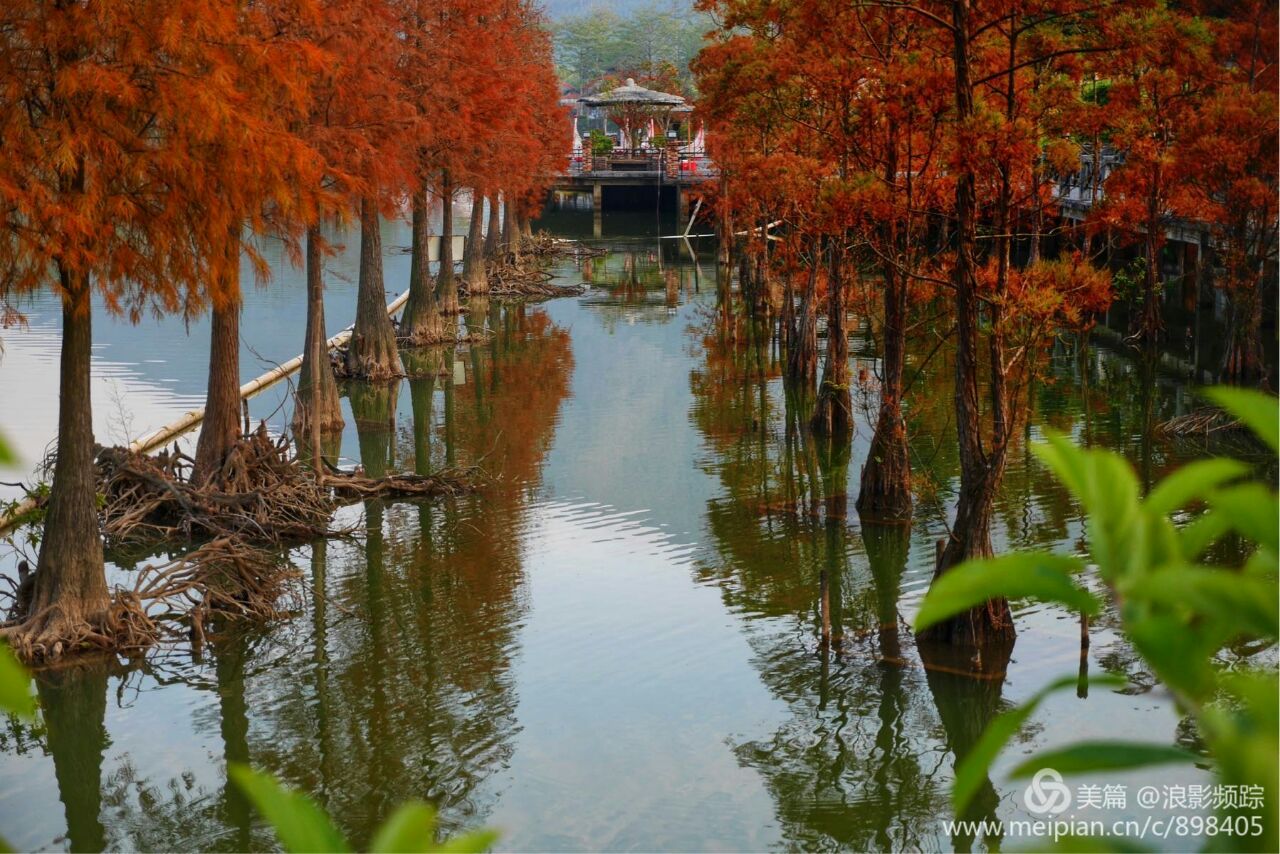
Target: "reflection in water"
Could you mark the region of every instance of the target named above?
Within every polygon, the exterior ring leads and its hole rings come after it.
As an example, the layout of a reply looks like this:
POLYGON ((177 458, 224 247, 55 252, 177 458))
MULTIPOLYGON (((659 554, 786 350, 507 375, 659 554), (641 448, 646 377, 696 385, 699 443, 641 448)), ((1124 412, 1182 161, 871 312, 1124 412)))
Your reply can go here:
POLYGON ((107 744, 107 733, 104 725, 107 684, 107 665, 100 659, 42 673, 35 681, 46 728, 47 748, 52 759, 59 792, 65 811, 69 850, 77 852, 95 852, 104 849, 106 836, 101 820, 103 755, 107 744))
MULTIPOLYGON (((949 647, 943 648, 921 647, 919 652, 926 669, 927 682, 945 733, 945 744, 957 764, 968 756, 993 718, 1002 710, 1002 690, 1012 648, 1012 644, 987 647, 983 651, 983 673, 974 673, 966 652, 949 647)), ((1000 799, 988 775, 980 785, 970 804, 960 818, 978 821, 995 820, 1000 799)), ((952 847, 958 851, 971 851, 976 840, 961 826, 952 838, 952 847)), ((983 840, 988 850, 999 850, 1000 837, 988 837, 983 840)))
MULTIPOLYGON (((930 574, 934 541, 944 533, 958 472, 950 419, 951 353, 912 353, 906 408, 921 499, 914 527, 860 527, 847 502, 870 436, 864 422, 850 449, 818 442, 808 429, 813 400, 784 386, 777 342, 747 318, 725 269, 707 282, 681 245, 613 241, 604 256, 565 261, 560 273, 593 283, 585 297, 538 306, 476 300, 465 319, 465 344, 406 352, 404 383, 347 386, 348 430, 327 453, 353 458, 371 474, 478 464, 497 478, 483 493, 436 502, 365 502, 342 510, 336 522, 356 535, 294 550, 312 585, 305 615, 258 632, 219 627, 200 661, 177 649, 119 670, 89 667, 40 677, 44 728, 11 724, 0 737, 0 831, 27 825, 26 847, 247 850, 271 848, 272 835, 225 781, 225 762, 248 761, 309 792, 361 846, 396 802, 421 796, 441 809, 443 831, 496 822, 516 848, 767 848, 934 849, 1006 842, 945 836, 952 771, 991 715, 1079 663, 1077 623, 1052 609, 1020 608, 1020 664, 987 655, 981 680, 916 648, 908 623, 930 574), (15 806, 24 787, 44 785, 49 796, 15 806)), ((1195 450, 1164 442, 1149 427, 1190 406, 1182 382, 1090 342, 1058 340, 1048 369, 1027 391, 1032 420, 1013 451, 993 533, 998 548, 1035 544, 1077 547, 1084 533, 1080 513, 1027 449, 1045 426, 1127 453, 1152 479, 1195 450)), ((1039 746, 1076 738, 1080 720, 1106 720, 1114 737, 1176 730, 1177 718, 1104 614, 1094 629, 1093 665, 1125 674, 1138 685, 1129 696, 1098 690, 1047 713, 1027 737, 1039 746)), ((1008 818, 1020 809, 1000 768, 985 783, 974 815, 1008 818)), ((852 326, 864 404, 874 399, 874 332, 864 319, 852 326)))

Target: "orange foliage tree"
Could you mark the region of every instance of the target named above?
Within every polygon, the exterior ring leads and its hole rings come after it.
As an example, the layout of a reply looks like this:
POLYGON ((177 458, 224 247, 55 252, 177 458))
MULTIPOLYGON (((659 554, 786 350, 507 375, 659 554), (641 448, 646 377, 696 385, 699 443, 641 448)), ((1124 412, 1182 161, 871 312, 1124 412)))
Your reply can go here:
POLYGON ((1221 382, 1267 383, 1261 326, 1266 265, 1276 259, 1280 190, 1276 152, 1280 145, 1280 122, 1276 92, 1280 85, 1276 4, 1262 0, 1219 4, 1223 16, 1213 20, 1214 85, 1193 114, 1180 151, 1179 171, 1191 189, 1191 209, 1210 225, 1221 250, 1225 276, 1218 283, 1230 301, 1226 347, 1220 373, 1221 382))
POLYGON ((0 305, 25 292, 48 287, 63 301, 63 327, 57 455, 29 618, 5 631, 29 657, 56 656, 66 644, 109 644, 120 617, 107 591, 97 517, 90 382, 92 300, 135 321, 148 312, 194 314, 213 307, 208 406, 196 453, 196 480, 216 477, 238 437, 240 269, 244 260, 260 279, 268 270, 246 233, 282 237, 294 258, 305 231, 308 300, 306 343, 294 428, 318 450, 320 431, 341 426, 323 319, 323 224, 357 214, 361 225, 361 268, 356 327, 346 363, 349 374, 379 379, 401 373, 395 333, 384 307, 380 219, 427 185, 448 187, 450 169, 466 174, 474 185, 531 194, 544 185, 567 141, 550 62, 549 40, 532 7, 515 0, 476 0, 471 4, 413 3, 408 0, 271 0, 250 4, 141 0, 86 4, 15 0, 0 10, 0 126, 5 128, 0 168, 0 305), (507 93, 490 85, 505 72, 522 82, 507 93), (432 54, 444 32, 457 50, 432 54), (449 133, 449 123, 460 108, 464 133, 449 133), (455 87, 467 95, 463 100, 440 97, 455 87))
POLYGON ((222 305, 234 300, 240 226, 279 188, 270 179, 279 163, 264 165, 259 145, 276 129, 259 111, 243 50, 247 22, 235 5, 173 0, 127 0, 104 4, 55 4, 17 0, 0 11, 0 122, 6 132, 0 164, 0 286, 6 294, 48 287, 62 299, 63 322, 57 455, 29 614, 24 622, 5 631, 30 657, 58 656, 64 640, 100 642, 115 629, 98 531, 90 393, 91 303, 96 294, 110 311, 137 320, 145 313, 193 312, 211 300, 222 305))
MULTIPOLYGON (((962 466, 955 521, 939 569, 989 553, 991 511, 1016 419, 1014 385, 1037 352, 1032 333, 1046 334, 1043 313, 1077 304, 1104 305, 1110 288, 1107 275, 1089 275, 1078 282, 1061 273, 1080 266, 1071 261, 1015 274, 1012 258, 1020 221, 1037 231, 1051 196, 1047 175, 1073 165, 1078 151, 1061 135, 1070 104, 1079 95, 1077 56, 1111 49, 1102 20, 1109 4, 1085 0, 1020 0, 975 4, 960 0, 906 4, 876 0, 845 4, 816 0, 787 4, 708 0, 702 5, 722 22, 722 36, 702 53, 696 65, 711 126, 710 145, 729 187, 719 197, 735 218, 783 222, 779 243, 807 242, 812 251, 795 255, 800 269, 778 268, 807 282, 798 308, 793 308, 789 283, 783 287, 781 315, 797 314, 793 335, 784 332, 794 379, 805 381, 814 374, 810 291, 825 279, 828 293, 828 356, 814 426, 843 438, 848 428, 838 418, 848 394, 843 300, 845 257, 883 270, 885 327, 881 409, 860 503, 870 517, 903 519, 910 514, 909 474, 900 405, 907 296, 912 288, 951 297, 956 345, 956 421, 962 466), (928 239, 933 224, 944 226, 946 240, 928 239)), ((997 601, 935 631, 938 638, 966 644, 1013 637, 1008 607, 997 601)), ((745 247, 759 259, 773 251, 752 235, 745 247)), ((1031 254, 1038 259, 1040 235, 1036 232, 1031 254)), ((1053 314, 1065 326, 1073 312, 1053 314)))

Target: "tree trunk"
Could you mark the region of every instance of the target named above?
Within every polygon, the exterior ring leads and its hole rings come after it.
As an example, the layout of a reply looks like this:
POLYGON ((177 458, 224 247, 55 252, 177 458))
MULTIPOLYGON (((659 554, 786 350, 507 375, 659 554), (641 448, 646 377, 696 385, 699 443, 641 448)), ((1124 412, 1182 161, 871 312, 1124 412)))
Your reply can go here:
POLYGON ((489 207, 484 246, 484 257, 491 262, 500 260, 501 250, 501 201, 499 192, 489 193, 488 199, 489 207))
POLYGON ((61 347, 58 432, 56 460, 37 564, 29 622, 21 627, 22 638, 15 645, 30 658, 56 658, 62 653, 62 642, 85 624, 98 627, 107 617, 110 599, 107 587, 97 510, 90 377, 92 334, 89 278, 60 272, 63 307, 63 326, 61 347))
POLYGON ((322 241, 319 226, 312 226, 307 230, 306 249, 307 316, 303 357, 292 425, 295 442, 311 447, 313 422, 316 433, 326 435, 341 431, 344 425, 336 382, 329 357, 325 327, 322 241))
POLYGON ((464 255, 463 274, 463 285, 469 294, 488 292, 488 281, 484 263, 483 208, 483 195, 477 190, 473 190, 473 203, 464 255))
MULTIPOLYGON (((953 279, 956 295, 958 337, 955 373, 955 407, 961 471, 961 483, 954 524, 935 572, 935 578, 968 559, 991 556, 990 525, 993 505, 1005 464, 1008 427, 998 389, 991 392, 999 405, 993 415, 993 435, 989 452, 983 449, 978 362, 979 306, 975 276, 976 198, 974 173, 970 170, 958 172, 956 183, 956 247, 953 279)), ((998 642, 1012 644, 1015 634, 1007 601, 997 598, 935 625, 920 634, 920 640, 979 647, 998 642)), ((952 3, 956 114, 962 124, 974 114, 972 87, 969 77, 969 9, 966 0, 956 0, 952 3)), ((1000 356, 993 345, 993 356, 1000 356)))
MULTIPOLYGON (((1220 382, 1266 385, 1266 367, 1261 335, 1263 270, 1261 261, 1249 258, 1247 250, 1238 248, 1229 254, 1226 294, 1229 302, 1227 341, 1219 378, 1220 382)), ((1238 227, 1234 242, 1240 247, 1248 244, 1244 233, 1248 226, 1238 227)))
POLYGON ((905 345, 906 281, 887 264, 884 271, 884 304, 885 318, 880 403, 876 427, 861 474, 860 491, 856 506, 862 521, 905 522, 910 520, 913 508, 909 451, 905 421, 901 410, 905 345))
POLYGON ((788 356, 788 376, 793 383, 804 387, 807 392, 811 392, 816 376, 817 357, 816 296, 817 263, 816 259, 810 269, 796 322, 797 326, 788 356))
POLYGON ((1163 331, 1164 325, 1160 310, 1161 289, 1159 279, 1159 263, 1160 247, 1162 242, 1160 208, 1157 195, 1153 192, 1148 199, 1148 212, 1144 242, 1144 252, 1146 266, 1143 283, 1143 303, 1132 332, 1133 337, 1144 341, 1149 345, 1155 345, 1163 331))
POLYGON ((441 180, 442 216, 440 259, 436 287, 436 294, 442 314, 453 319, 460 311, 460 306, 452 248, 453 226, 453 205, 454 187, 448 173, 444 171, 441 180))
POLYGON ((386 294, 384 288, 380 225, 377 207, 371 198, 361 199, 360 219, 361 223, 360 267, 356 321, 346 357, 347 372, 350 377, 371 380, 384 380, 403 375, 403 370, 396 345, 395 331, 386 310, 386 294))
POLYGON ((242 304, 238 270, 239 240, 237 235, 228 251, 235 256, 228 258, 227 280, 220 294, 215 294, 212 312, 207 391, 204 417, 198 439, 191 481, 197 484, 207 483, 218 475, 228 455, 241 437, 240 364, 240 316, 242 304))
POLYGON ((830 437, 833 442, 844 444, 849 442, 853 429, 853 421, 850 383, 848 338, 845 323, 845 286, 840 248, 831 247, 830 278, 828 284, 828 317, 827 358, 819 391, 812 427, 815 433, 830 437))
POLYGON ((518 213, 516 209, 517 203, 512 199, 508 198, 503 206, 503 218, 501 242, 504 256, 509 256, 518 261, 519 257, 521 240, 517 220, 518 213))
POLYGON ((429 241, 428 226, 430 211, 427 191, 423 189, 412 195, 411 258, 409 295, 400 324, 400 336, 403 341, 414 346, 436 343, 445 340, 445 326, 429 272, 429 241))

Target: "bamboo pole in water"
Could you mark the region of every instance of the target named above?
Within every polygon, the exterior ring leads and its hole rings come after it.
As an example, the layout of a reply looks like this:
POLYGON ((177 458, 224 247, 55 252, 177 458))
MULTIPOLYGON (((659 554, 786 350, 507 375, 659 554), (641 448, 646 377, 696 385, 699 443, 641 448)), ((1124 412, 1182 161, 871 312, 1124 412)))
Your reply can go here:
MULTIPOLYGON (((189 411, 174 421, 130 443, 129 451, 146 453, 182 435, 202 422, 204 414, 204 408, 189 411)), ((239 390, 240 398, 244 400, 280 381, 300 369, 304 357, 300 354, 258 377, 242 385, 239 390)), ((15 505, 0 518, 0 534, 6 533, 20 522, 27 514, 36 509, 35 499, 28 498, 15 505)), ((327 346, 329 350, 342 345, 352 336, 353 326, 328 339, 327 346)), ((387 305, 387 313, 392 314, 403 306, 410 295, 407 290, 387 305)))

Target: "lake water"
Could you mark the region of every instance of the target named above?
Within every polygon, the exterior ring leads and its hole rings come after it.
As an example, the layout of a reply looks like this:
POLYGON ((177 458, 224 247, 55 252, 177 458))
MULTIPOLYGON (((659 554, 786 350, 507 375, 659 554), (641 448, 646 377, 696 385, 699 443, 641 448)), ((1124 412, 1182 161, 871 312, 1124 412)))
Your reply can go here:
MULTIPOLYGON (((270 849, 274 838, 225 778, 226 761, 249 762, 312 794, 359 845, 400 800, 421 797, 438 806, 446 831, 485 825, 501 830, 501 850, 982 849, 1031 845, 1031 839, 969 839, 946 830, 953 766, 993 715, 1081 667, 1077 618, 1054 608, 1015 606, 1019 640, 1001 678, 973 679, 923 665, 907 628, 926 588, 958 478, 946 353, 925 361, 931 345, 916 348, 909 417, 920 503, 911 529, 861 527, 853 507, 874 395, 874 343, 864 321, 852 340, 860 424, 848 459, 832 458, 794 425, 774 355, 729 321, 718 301, 713 246, 699 245, 697 264, 648 217, 605 216, 602 258, 556 262, 561 281, 591 285, 583 296, 527 305, 491 303, 473 311, 467 325, 485 333, 468 345, 415 357, 439 377, 406 380, 390 391, 348 388, 341 454, 372 469, 426 470, 477 460, 498 479, 482 493, 428 504, 364 502, 338 514, 358 535, 291 551, 309 584, 295 618, 261 631, 222 631, 199 657, 183 646, 165 646, 138 662, 84 665, 39 676, 40 722, 0 728, 0 834, 22 850, 270 849), (819 646, 819 575, 828 573, 838 646, 819 646)), ((1149 481, 1197 449, 1153 439, 1153 425, 1194 405, 1186 383, 1105 346, 1056 342, 1046 376, 1031 389, 1029 427, 1012 454, 994 530, 997 546, 1081 547, 1081 514, 1026 448, 1047 426, 1126 453, 1149 481)), ((1125 676, 1127 686, 1054 694, 996 765, 976 816, 1033 819, 1008 771, 1030 751, 1087 737, 1187 742, 1179 717, 1107 615, 1095 622, 1084 670, 1125 676)), ((207 323, 145 320, 138 328, 102 317, 95 330, 94 400, 100 440, 133 438, 203 402, 207 323)), ((31 464, 54 433, 58 314, 48 298, 29 303, 30 329, 4 333, 0 427, 31 464)), ((300 351, 305 307, 301 275, 278 257, 276 279, 246 296, 244 378, 300 351)), ((1070 783, 1127 785, 1128 804, 1087 818, 1144 818, 1132 795, 1143 784, 1210 782, 1201 768, 1071 779, 1070 783)), ((354 316, 355 245, 329 261, 327 308, 332 333, 354 316)), ((388 291, 408 281, 407 227, 386 224, 388 291)), ((288 423, 287 385, 252 400, 253 416, 288 423)), ((591 213, 564 212, 547 220, 560 234, 591 235, 591 213)))

